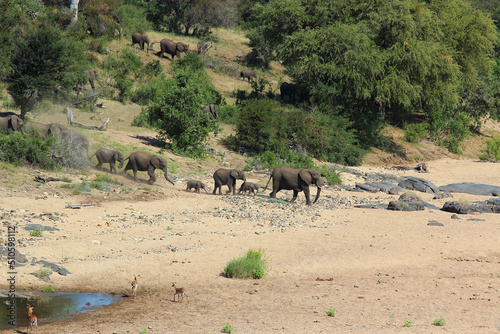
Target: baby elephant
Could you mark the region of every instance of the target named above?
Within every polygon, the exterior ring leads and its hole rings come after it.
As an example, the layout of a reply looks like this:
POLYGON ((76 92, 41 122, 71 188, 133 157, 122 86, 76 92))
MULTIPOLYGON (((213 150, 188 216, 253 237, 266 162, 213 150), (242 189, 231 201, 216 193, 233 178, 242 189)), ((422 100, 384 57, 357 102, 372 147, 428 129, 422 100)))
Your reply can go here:
POLYGON ((241 186, 238 193, 239 195, 243 190, 243 193, 246 193, 248 190, 248 195, 253 194, 254 196, 258 193, 259 187, 257 184, 250 182, 244 182, 241 186))
POLYGON ((117 170, 115 164, 116 161, 120 162, 118 168, 122 168, 124 163, 124 157, 122 153, 118 151, 105 148, 101 148, 94 153, 89 159, 95 155, 97 157, 98 163, 95 167, 101 171, 102 163, 109 163, 110 168, 110 172, 117 174, 117 170))
POLYGON ((200 189, 204 189, 207 194, 208 192, 203 182, 195 180, 190 180, 187 182, 187 186, 186 191, 190 191, 193 187, 197 193, 200 193, 200 189))

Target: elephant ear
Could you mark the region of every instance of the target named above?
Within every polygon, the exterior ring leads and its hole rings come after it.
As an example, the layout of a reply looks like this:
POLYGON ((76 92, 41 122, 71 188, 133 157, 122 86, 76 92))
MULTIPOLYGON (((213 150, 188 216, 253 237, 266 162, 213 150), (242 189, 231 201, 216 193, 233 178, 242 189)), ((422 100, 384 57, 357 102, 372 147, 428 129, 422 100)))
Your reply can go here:
POLYGON ((236 179, 239 179, 241 173, 240 172, 240 171, 233 169, 235 170, 231 170, 230 172, 230 176, 236 179))
POLYGON ((150 161, 152 166, 157 169, 160 169, 160 158, 157 156, 153 156, 150 161))
POLYGON ((310 170, 306 169, 304 169, 299 172, 299 177, 302 181, 308 185, 310 185, 312 182, 312 176, 310 170))
POLYGON ((119 155, 118 151, 115 151, 113 155, 113 159, 116 161, 119 161, 119 155))

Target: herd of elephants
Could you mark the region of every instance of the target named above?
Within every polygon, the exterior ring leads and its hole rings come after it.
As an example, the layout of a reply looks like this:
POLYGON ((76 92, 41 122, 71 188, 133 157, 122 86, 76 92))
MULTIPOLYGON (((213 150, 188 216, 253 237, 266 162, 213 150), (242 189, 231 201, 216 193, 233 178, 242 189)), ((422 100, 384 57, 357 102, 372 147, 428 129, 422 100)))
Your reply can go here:
MULTIPOLYGON (((128 170, 132 170, 134 174, 134 180, 137 181, 137 171, 147 171, 149 178, 149 183, 152 184, 156 181, 155 170, 158 169, 163 171, 165 179, 173 185, 176 185, 169 177, 167 173, 167 162, 157 155, 151 155, 140 151, 130 154, 126 159, 120 151, 104 148, 98 149, 92 156, 88 157, 89 143, 87 138, 64 125, 56 123, 46 124, 34 121, 25 122, 18 116, 14 114, 0 116, 0 130, 7 134, 16 131, 27 133, 35 133, 43 137, 54 136, 89 159, 96 156, 98 162, 95 168, 100 170, 103 164, 109 164, 110 172, 118 174, 116 163, 118 162, 118 168, 123 168, 124 162, 128 160, 127 164, 120 174, 125 175, 128 170)), ((275 198, 278 191, 283 190, 293 190, 292 203, 296 200, 299 192, 304 191, 307 206, 311 204, 309 185, 314 184, 318 188, 314 203, 318 200, 323 183, 322 176, 318 171, 311 169, 305 169, 299 170, 284 166, 280 166, 273 170, 265 188, 266 189, 271 179, 273 179, 273 190, 270 194, 270 198, 275 198)), ((222 193, 222 186, 227 185, 228 189, 227 193, 235 194, 237 180, 243 180, 238 193, 246 193, 255 195, 260 188, 257 184, 246 181, 246 176, 242 170, 221 168, 213 173, 214 183, 213 195, 222 193)), ((187 184, 186 190, 194 189, 198 194, 201 189, 208 191, 202 181, 190 180, 187 184)))
MULTIPOLYGON (((14 113, 0 114, 0 131, 7 133, 18 131, 25 133, 35 132, 42 137, 54 136, 90 160, 95 155, 98 161, 96 168, 100 170, 105 162, 109 164, 111 173, 118 173, 115 163, 119 163, 118 168, 123 168, 124 162, 129 160, 122 172, 123 176, 129 170, 133 171, 135 180, 137 181, 137 171, 147 171, 150 179, 148 183, 152 184, 156 181, 155 172, 156 168, 162 170, 167 181, 174 185, 176 184, 167 176, 167 163, 160 157, 142 152, 135 152, 125 159, 121 152, 105 148, 98 149, 92 156, 88 157, 89 145, 88 139, 84 136, 62 124, 54 123, 46 124, 34 121, 25 122, 14 113)), ((318 200, 323 182, 320 173, 311 169, 298 170, 288 167, 282 166, 274 169, 265 188, 266 190, 269 182, 273 178, 273 190, 270 195, 274 199, 277 192, 283 189, 293 191, 292 203, 296 200, 298 192, 304 191, 307 206, 311 204, 309 186, 313 184, 319 187, 313 204, 318 200)), ((247 182, 244 172, 240 170, 220 168, 214 172, 214 194, 219 190, 220 195, 222 185, 228 185, 228 193, 235 194, 237 180, 244 180, 238 193, 256 194, 259 189, 258 184, 247 182)), ((176 55, 179 59, 182 52, 187 52, 190 46, 180 42, 175 42, 165 38, 159 42, 151 43, 151 47, 156 43, 160 43, 160 51, 155 54, 161 58, 165 54, 170 54, 173 60, 176 55)), ((295 102, 296 85, 284 82, 280 86, 281 99, 288 95, 291 102, 295 102)), ((142 51, 147 44, 147 53, 150 49, 150 38, 136 32, 132 37, 132 46, 138 43, 142 51)), ((190 180, 187 184, 186 190, 194 189, 199 193, 201 189, 208 191, 202 181, 190 180)), ((202 111, 212 119, 217 119, 217 108, 209 103, 202 111)), ((250 80, 256 78, 255 71, 244 69, 240 71, 240 78, 250 80)), ((94 90, 93 82, 89 79, 90 84, 94 90)))

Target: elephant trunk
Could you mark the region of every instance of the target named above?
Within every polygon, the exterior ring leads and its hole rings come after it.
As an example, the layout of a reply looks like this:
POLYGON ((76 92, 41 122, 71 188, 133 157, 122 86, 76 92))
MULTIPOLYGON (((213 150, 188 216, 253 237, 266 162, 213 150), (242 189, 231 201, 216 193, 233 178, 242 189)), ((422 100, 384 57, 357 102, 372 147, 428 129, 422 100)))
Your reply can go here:
POLYGON ((173 185, 175 186, 175 183, 168 177, 167 173, 167 169, 165 169, 164 172, 165 179, 173 185))
POLYGON ((318 185, 317 189, 317 193, 315 199, 313 203, 317 203, 316 202, 319 198, 321 190, 321 189, 318 185))
POLYGON ((118 168, 121 168, 119 169, 123 168, 124 163, 123 159, 122 161, 119 161, 119 165, 118 168))
POLYGON ((242 179, 245 184, 246 180, 246 177, 243 173, 242 178, 242 179))

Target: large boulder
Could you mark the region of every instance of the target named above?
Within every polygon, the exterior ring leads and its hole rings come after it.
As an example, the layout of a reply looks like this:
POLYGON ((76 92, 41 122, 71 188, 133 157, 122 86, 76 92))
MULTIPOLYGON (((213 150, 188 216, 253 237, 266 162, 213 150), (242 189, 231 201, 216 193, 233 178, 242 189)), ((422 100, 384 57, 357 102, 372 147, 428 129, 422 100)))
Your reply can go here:
POLYGON ((471 183, 469 182, 464 182, 462 183, 451 184, 439 187, 440 190, 449 192, 464 193, 476 195, 493 196, 500 196, 500 187, 491 185, 471 183))
POLYGON ((440 189, 432 183, 431 182, 424 179, 419 178, 415 177, 408 177, 398 183, 398 187, 399 186, 406 189, 414 190, 422 192, 436 194, 440 192, 440 189))

